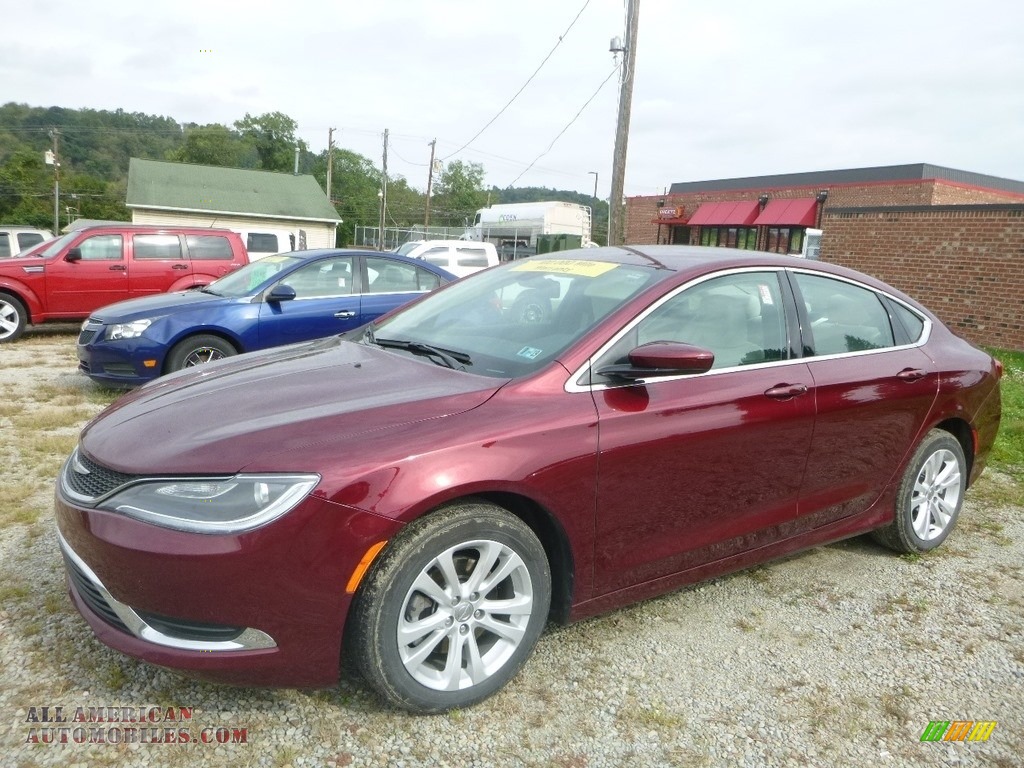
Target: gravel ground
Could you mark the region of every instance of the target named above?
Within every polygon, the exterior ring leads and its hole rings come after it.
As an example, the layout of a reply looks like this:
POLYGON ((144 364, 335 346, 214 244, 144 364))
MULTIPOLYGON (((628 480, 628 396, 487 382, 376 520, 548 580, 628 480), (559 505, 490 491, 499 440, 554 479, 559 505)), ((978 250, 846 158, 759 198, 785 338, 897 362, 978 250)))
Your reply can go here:
MULTIPOLYGON (((351 681, 325 691, 237 689, 196 682, 121 656, 97 642, 66 598, 52 515, 7 524, 0 536, 0 766, 380 766, 802 766, 1021 766, 1024 753, 1024 525, 1020 507, 999 506, 1000 488, 1024 480, 991 473, 982 487, 969 494, 959 528, 936 555, 900 558, 862 538, 825 547, 567 627, 550 627, 523 672, 502 693, 469 710, 422 718, 387 709, 369 692, 351 681), (58 724, 29 722, 60 705, 68 720, 76 707, 194 708, 192 721, 147 723, 157 737, 183 729, 194 738, 218 728, 245 729, 245 743, 102 744, 72 743, 30 743, 58 724), (919 737, 930 720, 997 721, 987 743, 922 743, 919 737)), ((23 415, 71 402, 71 393, 90 394, 92 384, 74 372, 73 335, 31 334, 16 344, 0 347, 0 407, 0 432, 10 437, 23 415)), ((0 481, 9 487, 38 466, 25 448, 0 440, 0 481)), ((20 503, 46 508, 50 487, 20 503)), ((82 423, 102 406, 94 401, 80 406, 82 423)), ((103 727, 120 734, 140 725, 107 724, 103 727)))

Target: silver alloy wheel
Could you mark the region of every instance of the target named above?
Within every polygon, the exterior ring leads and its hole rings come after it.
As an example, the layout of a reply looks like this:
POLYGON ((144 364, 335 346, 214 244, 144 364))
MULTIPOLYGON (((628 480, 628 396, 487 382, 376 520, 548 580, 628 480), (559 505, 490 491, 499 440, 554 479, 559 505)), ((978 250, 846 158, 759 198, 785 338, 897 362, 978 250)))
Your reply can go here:
POLYGON ((962 478, 957 458, 949 449, 940 449, 934 453, 924 462, 915 482, 910 502, 912 523, 915 534, 923 541, 930 541, 943 534, 958 508, 962 491, 962 478))
POLYGON ((18 329, 20 325, 20 317, 17 309, 14 305, 7 301, 0 299, 0 339, 5 339, 13 335, 18 329))
POLYGON ((491 540, 472 540, 449 548, 436 557, 420 572, 403 600, 397 631, 400 658, 409 674, 422 685, 438 691, 455 691, 478 685, 500 670, 515 652, 524 636, 534 608, 533 587, 528 568, 520 556, 508 546, 491 540))
POLYGON ((191 367, 216 360, 223 359, 225 355, 223 351, 209 346, 200 346, 189 353, 184 359, 182 367, 191 367))

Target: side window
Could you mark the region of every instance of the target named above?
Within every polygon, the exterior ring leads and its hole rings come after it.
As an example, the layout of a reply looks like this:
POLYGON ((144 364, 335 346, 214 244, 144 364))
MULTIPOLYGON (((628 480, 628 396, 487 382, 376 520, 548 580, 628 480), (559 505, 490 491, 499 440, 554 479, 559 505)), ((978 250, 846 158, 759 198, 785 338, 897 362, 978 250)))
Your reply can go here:
POLYGON ((352 257, 346 256, 321 260, 305 266, 292 273, 282 280, 281 284, 294 288, 297 299, 322 298, 351 295, 353 287, 352 257))
POLYGON ((797 272, 795 279, 803 298, 809 317, 815 355, 838 354, 891 347, 895 342, 888 315, 876 293, 869 289, 838 280, 797 272))
POLYGON ((234 255, 229 241, 226 237, 213 235, 186 235, 186 242, 191 260, 232 260, 234 255))
POLYGON ((134 235, 133 240, 133 248, 134 258, 138 260, 182 260, 180 241, 178 235, 155 235, 134 235))
POLYGON ((450 249, 446 246, 429 249, 418 257, 434 265, 444 268, 450 266, 450 249))
POLYGON ((715 354, 713 369, 755 364, 786 359, 788 346, 781 292, 777 272, 758 272, 727 275, 702 282, 672 297, 649 314, 619 341, 595 367, 627 361, 628 352, 636 346, 657 341, 684 342, 708 349, 715 354))
POLYGON ((83 261, 118 261, 123 260, 122 235, 97 235, 88 238, 80 243, 78 247, 81 252, 83 261))
POLYGON ((924 329, 924 320, 917 314, 898 302, 890 300, 889 304, 893 307, 898 320, 904 327, 911 343, 917 342, 920 338, 924 329))
POLYGON ((11 240, 8 233, 0 233, 0 257, 8 257, 12 256, 11 240))
POLYGON ((439 286, 439 278, 429 271, 410 265, 377 257, 367 256, 366 260, 368 279, 367 293, 388 293, 429 291, 439 286))
POLYGON ((258 233, 252 232, 247 235, 247 251, 252 252, 276 254, 281 250, 278 246, 278 239, 276 235, 267 233, 258 233))
POLYGON ((17 239, 20 250, 25 250, 43 241, 43 236, 38 233, 18 233, 17 239))
MULTIPOLYGON (((485 268, 488 266, 487 253, 485 249, 475 248, 457 247, 456 250, 458 266, 465 267, 472 267, 485 268)), ((444 266, 443 264, 438 266, 444 266)))

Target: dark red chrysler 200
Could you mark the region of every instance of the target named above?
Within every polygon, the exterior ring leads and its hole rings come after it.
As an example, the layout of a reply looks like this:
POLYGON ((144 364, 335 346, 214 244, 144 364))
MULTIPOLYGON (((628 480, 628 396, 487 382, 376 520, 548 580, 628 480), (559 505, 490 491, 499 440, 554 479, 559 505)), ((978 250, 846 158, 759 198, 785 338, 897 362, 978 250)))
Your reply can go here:
POLYGON ((763 253, 678 246, 638 246, 569 252, 517 261, 468 277, 344 336, 249 354, 168 376, 123 397, 86 426, 57 483, 56 514, 72 600, 101 641, 125 654, 214 680, 246 685, 327 686, 337 681, 345 657, 388 702, 427 713, 472 704, 500 689, 527 660, 547 620, 571 621, 795 551, 867 532, 898 552, 938 547, 954 527, 967 489, 983 470, 1000 420, 999 362, 957 337, 916 301, 874 279, 840 267, 763 253))

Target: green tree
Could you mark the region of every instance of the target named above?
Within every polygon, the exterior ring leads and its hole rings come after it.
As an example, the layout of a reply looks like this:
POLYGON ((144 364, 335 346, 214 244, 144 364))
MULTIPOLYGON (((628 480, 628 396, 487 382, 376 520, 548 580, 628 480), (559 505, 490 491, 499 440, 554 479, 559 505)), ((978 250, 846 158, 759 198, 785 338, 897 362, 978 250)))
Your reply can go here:
POLYGON ((253 168, 260 164, 260 159, 252 143, 243 138, 240 133, 220 124, 210 124, 205 126, 191 125, 186 127, 184 143, 176 149, 168 152, 167 157, 171 161, 224 167, 245 168, 253 168))
MULTIPOLYGON (((334 148, 331 190, 328 196, 343 222, 338 228, 337 245, 346 245, 354 243, 354 230, 357 225, 377 225, 379 218, 379 193, 381 181, 381 172, 369 158, 349 150, 334 148)), ((326 179, 327 152, 323 151, 316 158, 310 171, 323 187, 326 179)))
POLYGON ((448 226, 460 226, 472 222, 476 211, 486 203, 487 194, 483 187, 484 167, 478 163, 465 163, 461 161, 451 161, 444 169, 440 177, 435 184, 431 207, 431 215, 432 223, 448 226))
POLYGON ((281 112, 272 112, 256 117, 246 114, 244 118, 235 122, 234 126, 241 136, 253 146, 259 158, 260 168, 264 170, 289 171, 293 169, 295 146, 299 145, 301 152, 308 152, 308 147, 305 142, 295 136, 297 122, 281 112))

